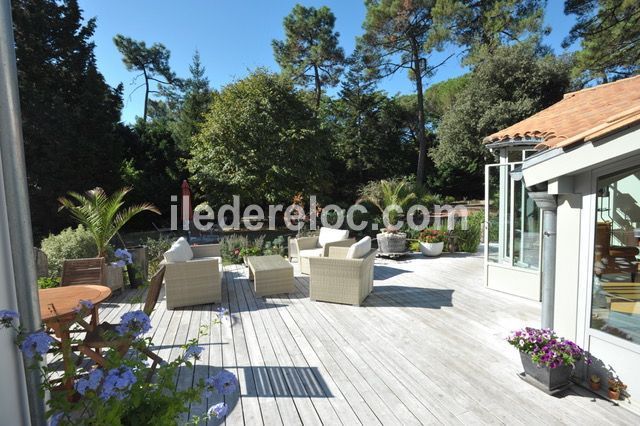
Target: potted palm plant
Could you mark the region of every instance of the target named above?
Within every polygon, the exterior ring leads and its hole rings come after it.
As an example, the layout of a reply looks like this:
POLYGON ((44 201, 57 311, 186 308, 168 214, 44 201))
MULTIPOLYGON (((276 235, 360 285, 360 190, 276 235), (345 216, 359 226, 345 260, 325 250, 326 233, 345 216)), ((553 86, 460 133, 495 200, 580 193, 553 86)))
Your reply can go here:
POLYGON ((371 181, 360 190, 360 198, 357 203, 365 201, 369 202, 378 208, 383 215, 387 214, 388 222, 385 228, 376 236, 378 244, 379 253, 388 255, 395 254, 402 254, 406 251, 407 237, 406 233, 402 232, 398 225, 399 220, 404 216, 404 212, 409 203, 417 198, 414 191, 413 184, 405 179, 390 179, 392 180, 371 181))
MULTIPOLYGON (((93 237, 97 252, 97 257, 108 257, 110 242, 125 224, 135 216, 144 211, 150 211, 160 215, 159 210, 153 205, 149 203, 144 203, 124 208, 124 197, 131 191, 130 187, 121 188, 109 196, 103 189, 98 187, 83 194, 72 192, 67 193, 69 198, 63 197, 59 198, 60 210, 67 209, 75 220, 84 226, 93 237)), ((107 266, 106 277, 106 284, 111 287, 116 288, 120 285, 115 281, 122 280, 124 269, 123 262, 115 262, 107 266)))
POLYGON ((539 329, 527 327, 526 328, 512 332, 506 341, 520 351, 521 360, 525 374, 541 384, 547 391, 552 392, 566 387, 569 383, 570 378, 577 362, 583 359, 588 363, 590 362, 581 348, 573 342, 559 337, 551 329, 539 329))

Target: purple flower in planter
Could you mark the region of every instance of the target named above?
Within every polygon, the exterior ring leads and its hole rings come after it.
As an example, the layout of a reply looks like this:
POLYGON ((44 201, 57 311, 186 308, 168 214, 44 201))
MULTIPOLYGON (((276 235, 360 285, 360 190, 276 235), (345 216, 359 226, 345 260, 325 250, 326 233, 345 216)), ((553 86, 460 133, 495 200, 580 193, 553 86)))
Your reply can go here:
POLYGON ((219 403, 210 407, 207 413, 207 414, 209 418, 214 417, 220 419, 224 417, 228 414, 228 406, 224 403, 219 403))
POLYGON ((26 357, 32 359, 37 355, 43 355, 47 353, 51 345, 54 341, 54 339, 43 331, 38 331, 28 335, 24 340, 20 346, 21 350, 26 357))
POLYGON ((124 314, 121 318, 121 323, 116 327, 116 331, 121 335, 129 335, 133 337, 137 337, 148 332, 151 328, 150 318, 142 311, 132 311, 124 314))
POLYGON ((0 310, 0 323, 3 327, 7 328, 12 326, 14 320, 17 320, 19 316, 17 312, 9 310, 0 310))
MULTIPOLYGON (((524 329, 512 332, 507 341, 522 352, 531 356, 532 361, 542 366, 547 366, 551 368, 557 368, 566 365, 574 365, 578 361, 586 358, 583 350, 573 342, 557 336, 552 330, 546 329, 536 329, 528 327, 524 329)), ((587 358, 586 363, 590 362, 587 358)))

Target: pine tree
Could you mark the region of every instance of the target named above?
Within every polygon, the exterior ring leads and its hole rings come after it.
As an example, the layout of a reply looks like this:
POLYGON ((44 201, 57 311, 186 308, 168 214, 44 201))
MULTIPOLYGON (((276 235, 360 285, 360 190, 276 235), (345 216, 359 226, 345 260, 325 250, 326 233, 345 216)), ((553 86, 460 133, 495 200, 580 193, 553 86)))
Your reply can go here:
POLYGON ((305 85, 309 84, 314 87, 316 111, 320 106, 323 87, 332 87, 338 84, 344 58, 344 52, 338 45, 339 32, 334 32, 335 17, 329 8, 325 6, 317 9, 313 7, 305 7, 298 4, 284 20, 284 25, 286 37, 284 41, 273 40, 272 44, 276 60, 285 72, 298 84, 305 85))

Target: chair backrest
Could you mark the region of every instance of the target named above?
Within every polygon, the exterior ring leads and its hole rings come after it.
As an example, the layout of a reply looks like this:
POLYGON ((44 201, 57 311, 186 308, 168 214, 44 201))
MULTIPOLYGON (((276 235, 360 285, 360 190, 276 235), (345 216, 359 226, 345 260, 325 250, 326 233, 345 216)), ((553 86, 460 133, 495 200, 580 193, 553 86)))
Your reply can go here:
POLYGON ((151 279, 144 308, 145 313, 150 316, 158 300, 165 272, 165 266, 161 266, 159 270, 155 273, 151 279))
POLYGON ((322 248, 327 243, 345 240, 349 238, 349 230, 336 229, 328 227, 321 227, 320 232, 318 238, 318 243, 322 248))
POLYGON ((96 285, 104 285, 104 280, 105 258, 90 258, 88 259, 81 259, 65 260, 63 263, 63 268, 60 286, 81 285, 87 285, 91 284, 96 285))
POLYGON ((48 258, 45 252, 38 248, 34 247, 34 255, 36 266, 36 273, 38 278, 45 277, 49 276, 48 269, 48 258))

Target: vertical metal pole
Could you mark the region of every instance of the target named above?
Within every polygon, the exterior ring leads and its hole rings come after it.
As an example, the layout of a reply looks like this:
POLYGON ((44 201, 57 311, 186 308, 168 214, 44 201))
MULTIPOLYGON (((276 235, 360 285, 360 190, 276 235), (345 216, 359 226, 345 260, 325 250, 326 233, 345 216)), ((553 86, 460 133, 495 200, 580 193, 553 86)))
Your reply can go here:
MULTIPOLYGON (((10 0, 0 0, 0 147, 2 166, 2 182, 5 188, 12 262, 14 271, 14 280, 22 327, 28 332, 38 330, 41 326, 32 236, 26 172, 18 91, 17 70, 10 0)), ((35 425, 45 424, 44 403, 39 396, 40 376, 38 370, 26 368, 25 372, 28 394, 31 423, 35 425)))
POLYGON ((529 192, 530 197, 534 200, 541 211, 542 221, 542 248, 541 271, 541 296, 542 300, 541 317, 541 323, 543 328, 553 328, 554 324, 555 294, 556 260, 557 209, 557 201, 556 196, 545 192, 529 192))
POLYGON ((553 329, 554 325, 555 291, 556 261, 556 241, 557 219, 557 211, 554 209, 545 209, 543 212, 543 232, 542 265, 542 303, 541 322, 542 328, 548 328, 553 329))

